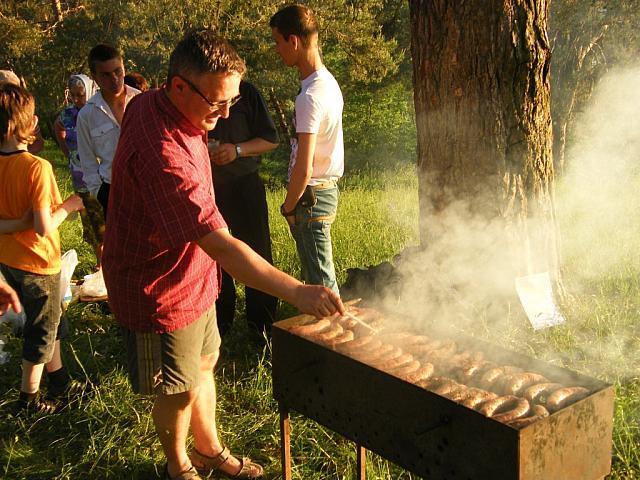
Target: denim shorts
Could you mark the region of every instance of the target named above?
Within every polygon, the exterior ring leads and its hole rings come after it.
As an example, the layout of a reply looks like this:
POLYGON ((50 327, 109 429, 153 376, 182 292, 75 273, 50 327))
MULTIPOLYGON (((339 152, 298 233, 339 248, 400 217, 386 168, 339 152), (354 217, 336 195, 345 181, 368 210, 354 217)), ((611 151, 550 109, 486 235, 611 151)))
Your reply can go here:
POLYGON ((314 189, 316 203, 311 206, 297 205, 295 211, 295 225, 291 229, 301 263, 302 277, 305 282, 309 284, 324 285, 339 294, 333 260, 331 236, 331 226, 336 217, 339 194, 338 188, 335 184, 331 187, 314 189))
POLYGON ((164 334, 135 332, 122 327, 123 338, 127 349, 129 378, 134 392, 146 395, 161 393, 167 395, 183 393, 194 389, 199 386, 201 357, 215 353, 220 347, 221 341, 217 325, 215 305, 202 315, 199 319, 185 327, 164 334))
POLYGON ((61 318, 60 279, 60 273, 49 275, 36 274, 0 264, 0 270, 6 281, 17 293, 25 314, 26 319, 23 332, 23 359, 34 364, 48 363, 52 359, 56 340, 64 339, 68 335, 66 320, 61 318))

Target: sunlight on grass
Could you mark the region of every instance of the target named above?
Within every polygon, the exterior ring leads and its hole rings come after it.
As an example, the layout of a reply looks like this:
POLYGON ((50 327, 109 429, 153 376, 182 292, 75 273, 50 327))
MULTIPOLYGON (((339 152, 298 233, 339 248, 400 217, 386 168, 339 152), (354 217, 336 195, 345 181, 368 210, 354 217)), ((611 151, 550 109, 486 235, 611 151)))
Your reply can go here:
MULTIPOLYGON (((151 400, 133 395, 126 379, 124 353, 116 323, 95 304, 71 304, 68 313, 73 330, 64 357, 77 377, 85 370, 95 386, 95 393, 77 408, 53 417, 27 422, 10 414, 17 392, 21 341, 10 335, 8 349, 13 357, 0 372, 3 394, 0 406, 3 427, 0 433, 0 477, 38 479, 152 479, 162 466, 162 457, 150 416, 151 400)), ((564 271, 573 296, 562 308, 568 321, 563 327, 532 333, 517 315, 499 335, 491 330, 490 319, 479 314, 476 325, 479 335, 492 336, 492 341, 561 366, 572 368, 615 384, 617 391, 614 422, 613 479, 637 478, 640 473, 640 357, 640 289, 638 253, 640 236, 615 246, 612 238, 601 238, 606 249, 624 248, 629 257, 615 269, 598 276, 588 275, 596 257, 585 263, 580 256, 568 256, 564 271)), ((339 280, 344 281, 347 268, 368 266, 389 260, 406 246, 418 244, 417 181, 413 167, 406 166, 390 172, 353 174, 342 183, 338 217, 332 230, 336 266, 339 280)), ((265 465, 268 478, 276 478, 280 471, 278 407, 272 396, 270 354, 248 345, 242 326, 237 326, 224 346, 217 372, 219 397, 218 414, 221 438, 233 451, 251 456, 265 465)), ((291 444, 295 479, 355 479, 355 445, 314 422, 293 413, 291 444)), ((278 208, 285 194, 281 187, 268 191, 275 265, 299 278, 299 267, 293 241, 278 208)), ((95 263, 91 249, 82 242, 80 221, 76 219, 61 226, 63 249, 76 248, 81 259, 75 277, 88 273, 95 263)), ((405 480, 417 478, 379 457, 370 453, 367 470, 369 480, 405 480)), ((69 193, 69 180, 60 155, 48 149, 44 156, 53 160, 65 194, 69 193)), ((584 240, 564 236, 569 252, 585 252, 571 243, 584 240)), ((281 307, 280 318, 295 314, 291 307, 281 307)))

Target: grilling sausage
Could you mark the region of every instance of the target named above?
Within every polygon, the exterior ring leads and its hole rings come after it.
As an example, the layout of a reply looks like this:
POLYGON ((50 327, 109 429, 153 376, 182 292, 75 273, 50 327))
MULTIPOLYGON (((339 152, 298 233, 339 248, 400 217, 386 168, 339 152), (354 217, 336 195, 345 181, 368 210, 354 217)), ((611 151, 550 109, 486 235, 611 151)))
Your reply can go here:
POLYGON ((534 415, 542 417, 542 418, 547 417, 550 415, 549 411, 544 407, 540 405, 534 405, 532 408, 532 415, 534 415))
POLYGON ((384 363, 383 367, 388 370, 393 370, 401 368, 406 368, 410 364, 415 362, 419 365, 415 369, 416 371, 419 366, 420 362, 416 361, 412 354, 402 352, 399 356, 388 360, 384 363))
POLYGON ((525 416, 530 412, 530 404, 525 398, 515 397, 496 411, 502 411, 502 413, 494 414, 492 418, 503 423, 506 423, 525 416))
POLYGON ((499 378, 503 376, 521 372, 522 370, 521 368, 513 366, 503 366, 489 369, 483 374, 479 382, 479 387, 489 390, 499 378))
POLYGON ((460 402, 467 398, 470 394, 470 388, 461 384, 459 384, 449 392, 443 396, 451 400, 456 402, 460 402))
POLYGON ((495 393, 479 389, 473 388, 469 388, 468 396, 462 400, 462 405, 473 409, 482 403, 498 397, 495 393))
POLYGON ((439 395, 444 396, 460 386, 460 384, 451 379, 447 377, 437 377, 430 382, 427 387, 431 391, 439 395))
POLYGON ((404 354, 409 356, 411 360, 404 364, 399 366, 394 367, 389 369, 389 372, 395 376, 405 379, 409 375, 418 371, 421 367, 421 363, 413 358, 410 354, 404 354))
POLYGON ((509 377, 505 379, 503 391, 504 395, 519 395, 525 389, 531 385, 548 382, 548 379, 542 375, 532 372, 524 372, 510 375, 509 377))
POLYGON ((506 422, 511 427, 519 429, 534 423, 544 418, 549 416, 549 412, 541 405, 534 405, 531 410, 531 414, 529 417, 521 418, 506 422))
POLYGON ((512 419, 518 418, 526 414, 529 409, 529 402, 524 399, 511 395, 501 396, 483 403, 475 409, 487 417, 494 417, 495 414, 510 413, 514 410, 520 412, 523 410, 525 411, 515 418, 515 415, 512 419), (526 404, 526 410, 524 408, 526 404))
POLYGON ((580 387, 565 387, 554 391, 548 398, 546 405, 548 410, 554 412, 570 404, 587 396, 589 392, 586 388, 580 387))
POLYGON ((367 363, 378 360, 378 359, 382 358, 397 347, 387 344, 381 344, 379 348, 373 349, 368 348, 362 349, 358 349, 357 351, 353 352, 353 356, 357 357, 361 361, 367 363))
POLYGON ((358 323, 356 320, 347 316, 341 316, 336 320, 344 329, 349 330, 353 329, 358 323))
POLYGON ((533 385, 529 387, 524 391, 523 395, 529 402, 538 404, 542 404, 546 403, 547 396, 557 389, 562 388, 562 385, 558 383, 538 383, 540 384, 533 385))
POLYGON ((418 384, 421 381, 427 380, 433 375, 434 369, 433 364, 427 362, 423 362, 418 370, 403 377, 404 380, 410 383, 418 384))
POLYGON ((395 347, 391 346, 391 350, 389 350, 382 355, 376 357, 367 361, 368 364, 376 368, 384 368, 395 364, 396 360, 404 355, 403 351, 399 347, 395 347))
POLYGON ((333 347, 335 348, 337 345, 352 341, 354 340, 354 332, 351 330, 345 330, 342 334, 336 337, 328 343, 333 347))
POLYGON ((444 346, 446 344, 442 340, 432 339, 427 339, 427 342, 411 345, 409 349, 412 353, 416 354, 429 354, 434 351, 444 346))
POLYGON ((331 320, 327 318, 323 318, 317 321, 315 318, 313 322, 295 326, 289 329, 291 332, 301 336, 307 336, 315 334, 320 333, 330 328, 332 324, 331 320))
POLYGON ((471 384, 476 377, 480 375, 487 370, 496 366, 494 363, 486 360, 482 360, 480 361, 472 361, 467 364, 460 369, 457 373, 457 377, 460 382, 467 384, 471 384))
POLYGON ((371 343, 375 336, 367 335, 356 338, 352 341, 346 342, 338 347, 338 350, 342 352, 349 352, 357 350, 364 347, 368 348, 370 347, 374 349, 379 347, 382 344, 380 340, 376 339, 377 345, 371 343))
POLYGON ((384 336, 384 340, 389 343, 397 345, 403 345, 411 338, 416 336, 412 334, 407 332, 400 332, 388 334, 384 336))
POLYGON ((309 337, 321 343, 329 343, 333 340, 339 336, 344 333, 344 328, 338 323, 336 322, 331 324, 329 328, 317 333, 310 334, 309 337))

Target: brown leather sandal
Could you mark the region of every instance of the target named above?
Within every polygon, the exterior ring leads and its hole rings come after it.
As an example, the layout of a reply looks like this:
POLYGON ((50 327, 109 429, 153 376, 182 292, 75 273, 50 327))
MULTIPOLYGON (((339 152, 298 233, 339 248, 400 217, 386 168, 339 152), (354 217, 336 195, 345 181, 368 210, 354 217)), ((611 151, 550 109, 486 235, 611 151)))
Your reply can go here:
POLYGON ((219 468, 227 462, 231 455, 228 448, 224 447, 220 454, 214 457, 207 456, 194 449, 191 453, 191 458, 194 463, 203 465, 201 467, 195 466, 196 470, 202 474, 208 475, 212 472, 216 472, 223 475, 228 478, 232 479, 249 480, 263 477, 263 470, 262 466, 254 462, 249 457, 244 457, 240 459, 241 469, 235 474, 228 474, 219 468))
POLYGON ((168 470, 168 465, 166 465, 163 473, 162 480, 204 480, 199 475, 197 471, 193 466, 186 470, 181 472, 176 476, 170 477, 168 470))

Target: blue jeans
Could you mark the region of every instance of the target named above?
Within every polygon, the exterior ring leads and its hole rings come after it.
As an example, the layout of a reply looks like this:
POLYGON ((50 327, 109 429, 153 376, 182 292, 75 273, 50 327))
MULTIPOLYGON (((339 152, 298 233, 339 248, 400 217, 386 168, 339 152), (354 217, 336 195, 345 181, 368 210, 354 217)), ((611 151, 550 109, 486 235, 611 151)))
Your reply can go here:
POLYGON ((304 207, 298 204, 295 210, 295 225, 290 228, 294 238, 301 263, 302 275, 303 279, 307 284, 324 285, 339 294, 334 267, 330 232, 332 224, 336 217, 339 193, 337 186, 331 188, 314 190, 317 201, 315 205, 310 207, 304 207))

